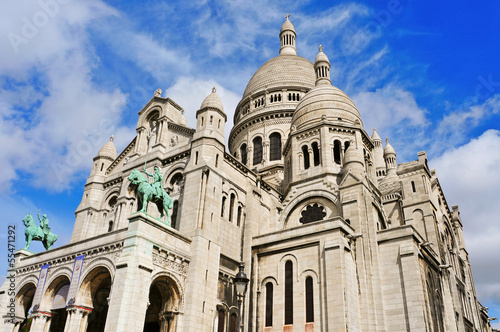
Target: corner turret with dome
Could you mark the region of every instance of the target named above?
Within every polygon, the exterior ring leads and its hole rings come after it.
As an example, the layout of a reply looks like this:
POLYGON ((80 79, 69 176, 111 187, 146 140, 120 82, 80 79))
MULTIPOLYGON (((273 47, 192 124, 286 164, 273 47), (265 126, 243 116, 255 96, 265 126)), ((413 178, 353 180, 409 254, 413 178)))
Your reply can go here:
POLYGON ((212 89, 212 93, 207 96, 202 103, 199 110, 196 113, 197 124, 196 131, 193 137, 194 140, 202 137, 209 138, 214 138, 224 145, 225 143, 225 136, 224 131, 227 120, 227 115, 225 114, 223 104, 219 96, 217 95, 215 86, 212 89))

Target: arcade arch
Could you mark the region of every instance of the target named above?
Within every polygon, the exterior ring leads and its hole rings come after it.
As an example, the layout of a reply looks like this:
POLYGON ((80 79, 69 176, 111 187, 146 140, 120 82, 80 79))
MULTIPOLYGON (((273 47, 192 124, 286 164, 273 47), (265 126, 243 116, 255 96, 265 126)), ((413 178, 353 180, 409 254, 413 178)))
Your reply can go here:
POLYGON ((144 328, 144 332, 171 332, 176 331, 178 316, 182 301, 180 289, 177 285, 176 281, 167 275, 161 275, 154 279, 150 286, 149 297, 149 304, 146 313, 144 328))

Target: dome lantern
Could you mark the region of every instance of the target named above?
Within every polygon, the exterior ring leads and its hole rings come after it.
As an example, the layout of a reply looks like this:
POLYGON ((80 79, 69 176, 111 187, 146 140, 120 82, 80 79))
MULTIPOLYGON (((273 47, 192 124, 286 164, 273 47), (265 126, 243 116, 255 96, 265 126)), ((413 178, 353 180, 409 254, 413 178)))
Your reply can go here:
POLYGON ((323 48, 320 44, 319 48, 319 52, 315 60, 314 67, 316 75, 316 86, 321 85, 331 85, 330 72, 330 63, 328 58, 323 51, 323 48))
POLYGON ((295 47, 296 33, 293 24, 289 20, 290 13, 286 15, 286 20, 282 26, 280 33, 280 37, 281 45, 280 52, 279 50, 280 55, 284 54, 293 55, 297 55, 296 45, 295 47))

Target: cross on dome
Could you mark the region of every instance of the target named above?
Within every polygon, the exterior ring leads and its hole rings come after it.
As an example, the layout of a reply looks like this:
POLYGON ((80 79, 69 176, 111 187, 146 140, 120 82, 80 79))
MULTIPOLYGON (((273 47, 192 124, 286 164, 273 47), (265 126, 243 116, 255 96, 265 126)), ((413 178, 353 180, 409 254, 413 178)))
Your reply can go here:
POLYGON ((212 89, 212 93, 216 93, 216 88, 215 85, 212 89))
POLYGON ((288 21, 290 16, 290 15, 288 12, 285 17, 288 21))
POLYGON ((319 52, 323 52, 323 48, 322 45, 319 45, 319 52))

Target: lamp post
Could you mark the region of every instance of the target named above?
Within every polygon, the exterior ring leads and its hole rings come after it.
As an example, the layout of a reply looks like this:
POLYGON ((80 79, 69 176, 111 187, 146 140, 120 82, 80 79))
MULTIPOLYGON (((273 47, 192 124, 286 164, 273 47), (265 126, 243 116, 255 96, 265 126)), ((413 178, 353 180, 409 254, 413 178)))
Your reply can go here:
POLYGON ((239 271, 235 277, 234 276, 234 281, 236 292, 238 304, 239 316, 238 318, 239 322, 240 330, 243 331, 243 323, 241 305, 246 293, 249 280, 247 276, 244 271, 244 264, 242 261, 239 266, 239 271))

